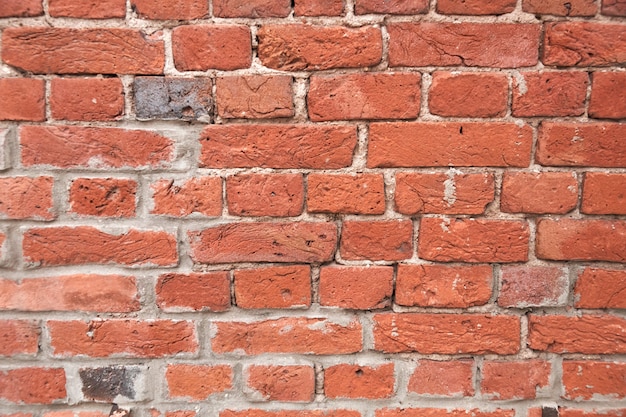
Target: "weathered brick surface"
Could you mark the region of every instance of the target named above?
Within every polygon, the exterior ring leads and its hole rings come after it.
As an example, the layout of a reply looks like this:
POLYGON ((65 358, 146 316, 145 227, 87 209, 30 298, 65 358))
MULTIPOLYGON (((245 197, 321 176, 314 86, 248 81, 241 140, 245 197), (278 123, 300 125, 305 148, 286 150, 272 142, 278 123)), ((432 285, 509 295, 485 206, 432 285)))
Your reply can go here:
POLYGON ((212 83, 210 79, 204 78, 153 77, 136 77, 134 83, 134 102, 136 114, 139 119, 191 120, 212 117, 212 83))
POLYGON ((124 113, 124 101, 123 86, 121 80, 117 78, 55 78, 51 81, 50 104, 52 117, 59 120, 88 121, 99 121, 118 120, 124 113))
POLYGON ((292 77, 286 76, 248 76, 244 77, 233 76, 217 78, 216 82, 217 100, 217 112, 221 118, 269 119, 295 116, 295 112, 292 94, 292 77))
POLYGON ((122 0, 49 0, 48 5, 48 10, 51 16, 58 17, 84 18, 91 19, 123 18, 126 14, 126 2, 122 0))
POLYGON ((312 402, 315 390, 315 371, 312 366, 302 365, 283 366, 279 365, 273 366, 255 365, 247 368, 247 379, 246 384, 250 391, 249 395, 253 399, 259 398, 266 401, 312 402))
POLYGON ((45 84, 42 80, 26 78, 2 78, 0 81, 0 89, 2 93, 0 96, 0 120, 19 121, 43 121, 45 118, 45 84))

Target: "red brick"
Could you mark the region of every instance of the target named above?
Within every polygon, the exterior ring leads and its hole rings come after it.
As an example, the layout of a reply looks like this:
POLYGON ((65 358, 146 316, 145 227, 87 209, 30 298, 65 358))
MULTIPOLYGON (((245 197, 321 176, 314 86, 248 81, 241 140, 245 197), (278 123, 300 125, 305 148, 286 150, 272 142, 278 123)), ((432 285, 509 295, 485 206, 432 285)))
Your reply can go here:
POLYGON ((397 304, 407 306, 453 308, 465 308, 473 306, 486 304, 490 299, 492 292, 493 271, 491 266, 472 266, 452 267, 444 265, 406 265, 400 264, 398 268, 396 281, 395 300, 397 304))
POLYGON ((151 0, 131 0, 131 5, 136 12, 141 18, 157 20, 187 20, 198 19, 206 17, 209 11, 207 0, 161 0, 157 1, 151 0))
POLYGON ((58 400, 63 400, 67 397, 66 388, 66 378, 64 368, 51 368, 29 367, 0 371, 0 398, 12 403, 25 404, 50 404, 58 400))
MULTIPOLYGON (((9 414, 0 414, 0 417, 33 417, 33 414, 27 413, 13 413, 9 414)), ((46 417, 50 417, 48 416, 54 417, 57 415, 53 413, 47 413, 43 416, 46 417)), ((57 417, 65 417, 61 415, 60 415, 57 417)), ((74 417, 72 416, 67 416, 70 417, 74 417)))
POLYGON ((535 24, 475 23, 398 22, 387 24, 389 36, 389 63, 390 67, 407 66, 421 67, 426 66, 470 66, 504 68, 516 68, 536 65, 538 61, 539 38, 541 27, 535 24))
POLYGON ((473 378, 473 360, 438 361, 422 359, 418 361, 415 369, 410 378, 408 385, 408 391, 422 395, 436 396, 469 397, 474 395, 473 378))
POLYGON ((417 408, 404 408, 400 409, 383 409, 377 410, 375 417, 436 417, 440 416, 455 417, 511 417, 515 416, 515 410, 504 410, 498 409, 495 411, 483 411, 476 409, 470 409, 466 410, 462 409, 453 409, 417 408))
POLYGON ((493 173, 473 174, 464 174, 457 170, 452 169, 446 173, 428 173, 400 172, 396 174, 395 201, 395 210, 400 213, 409 215, 424 214, 483 214, 487 205, 493 201, 495 192, 495 179, 493 173))
POLYGON ((586 214, 626 214, 626 175, 596 172, 586 172, 584 178, 581 211, 586 214))
POLYGON ((626 271, 589 268, 585 268, 578 276, 574 290, 575 294, 575 307, 580 308, 615 308, 622 309, 626 308, 626 271))
POLYGON ((175 266, 178 261, 176 236, 164 231, 155 231, 131 229, 119 234, 108 233, 93 227, 86 226, 71 227, 32 228, 24 232, 23 241, 23 253, 25 262, 39 266, 98 264, 114 264, 130 266, 152 265, 167 266, 175 266))
POLYGON ((626 222, 617 220, 545 219, 540 219, 537 224, 536 254, 538 258, 552 260, 585 260, 622 262, 626 261, 626 222))
POLYGON ((173 158, 174 146, 170 139, 150 131, 70 126, 23 126, 20 130, 20 139, 22 158, 22 164, 28 167, 35 165, 49 165, 61 168, 119 168, 126 167, 137 168, 148 167, 157 168, 165 166, 173 158))
POLYGON ((194 262, 203 263, 270 262, 324 262, 333 259, 337 238, 336 224, 330 223, 296 222, 286 223, 276 223, 260 222, 258 223, 237 223, 225 224, 199 231, 193 231, 188 233, 191 246, 191 257, 194 262))
POLYGON ((602 0, 602 14, 612 16, 626 16, 626 2, 623 0, 602 0))
POLYGON ((362 417, 361 413, 357 411, 347 410, 292 410, 270 411, 255 409, 248 409, 240 411, 226 410, 220 412, 219 417, 362 417))
POLYGON ((200 139, 201 145, 200 168, 252 168, 256 167, 273 168, 334 169, 350 166, 357 140, 355 126, 286 125, 264 125, 215 125, 205 128, 200 139))
POLYGON ((307 211, 315 213, 369 214, 385 214, 385 200, 384 179, 382 174, 320 174, 313 173, 308 175, 307 200, 307 211))
POLYGON ((529 347, 534 350, 556 353, 608 354, 621 354, 626 353, 626 319, 608 315, 583 315, 579 317, 551 315, 545 316, 530 315, 529 320, 529 347))
POLYGON ((295 115, 292 87, 292 77, 279 75, 266 76, 262 75, 253 75, 251 76, 235 76, 221 77, 216 79, 217 93, 217 110, 220 117, 227 118, 265 119, 270 118, 287 118, 295 115))
POLYGON ((502 315, 498 316, 471 314, 447 314, 387 313, 374 315, 374 350, 390 353, 415 352, 422 354, 475 354, 479 355, 492 353, 504 355, 517 353, 520 348, 520 317, 502 315))
POLYGON ((438 0, 436 9, 438 13, 443 14, 472 15, 499 15, 509 13, 515 9, 517 2, 516 0, 466 0, 461 2, 454 0, 438 0))
POLYGON ((44 13, 42 2, 42 0, 4 0, 0 5, 0 18, 13 17, 22 17, 39 16, 44 13))
POLYGON ((6 177, 0 179, 0 217, 6 219, 20 219, 51 220, 55 218, 53 197, 52 199, 54 180, 52 177, 6 177))
POLYGON ((566 2, 559 0, 523 0, 522 5, 523 11, 535 14, 544 14, 560 16, 594 16, 596 13, 598 8, 595 0, 574 0, 566 2))
POLYGON ((626 40, 623 36, 625 26, 621 24, 608 24, 593 22, 554 22, 546 24, 542 60, 545 65, 558 66, 577 66, 581 67, 618 65, 626 62, 626 40))
POLYGON ((26 78, 2 78, 0 81, 0 120, 25 121, 41 121, 45 120, 45 80, 26 78))
POLYGON ((217 17, 232 18, 239 17, 248 18, 287 17, 291 11, 291 4, 290 0, 250 0, 243 2, 236 0, 213 0, 213 14, 217 17))
POLYGON ((598 167, 626 167, 626 141, 622 140, 626 132, 626 124, 580 123, 558 123, 542 122, 539 131, 536 158, 538 163, 548 166, 575 166, 598 167))
POLYGON ((520 213, 543 214, 551 213, 558 214, 564 214, 573 210, 578 205, 578 181, 575 173, 559 172, 505 172, 503 178, 501 196, 501 211, 505 212, 520 213))
POLYGON ((187 216, 197 213, 206 216, 220 216, 222 212, 222 179, 218 177, 205 176, 187 179, 179 182, 174 180, 165 179, 157 181, 151 185, 152 194, 154 205, 151 211, 152 214, 179 217, 187 216))
POLYGON ((246 309, 277 308, 309 307, 311 303, 311 272, 309 266, 299 265, 283 266, 238 270, 234 271, 234 279, 235 297, 238 307, 246 309))
POLYGON ((509 85, 507 76, 503 74, 491 73, 465 73, 436 71, 433 75, 428 100, 430 112, 436 115, 452 117, 481 117, 488 118, 505 116, 508 104, 509 85))
POLYGON ((37 278, 25 278, 20 281, 5 279, 0 279, 0 310, 35 311, 82 311, 105 312, 131 312, 141 309, 135 277, 129 276, 111 275, 78 274, 37 278))
POLYGON ((312 402, 315 394, 315 372, 313 366, 301 365, 286 366, 280 365, 271 366, 259 365, 247 367, 247 376, 246 383, 251 391, 251 400, 261 399, 267 401, 312 402))
POLYGON ((344 0, 295 0, 294 11, 295 16, 340 16, 344 14, 344 0))
POLYGON ((567 275, 562 268, 554 267, 532 266, 519 266, 503 266, 501 270, 500 289, 498 300, 498 305, 505 307, 525 308, 535 306, 561 306, 566 304, 567 300, 569 285, 569 280, 567 275))
POLYGON ((120 178, 76 178, 70 185, 69 195, 70 207, 71 212, 83 215, 106 217, 134 217, 136 210, 136 201, 137 185, 136 180, 120 178))
POLYGON ((549 382, 551 370, 551 363, 538 360, 530 360, 528 361, 490 361, 484 362, 481 369, 482 379, 480 384, 482 394, 488 398, 503 400, 520 399, 534 399, 539 395, 538 390, 549 388, 549 382))
POLYGON ((199 349, 194 322, 186 321, 175 321, 162 319, 143 321, 131 319, 115 319, 103 320, 99 319, 88 322, 80 321, 48 321, 48 327, 50 335, 50 342, 54 355, 67 357, 81 355, 92 357, 130 357, 153 358, 175 355, 185 353, 195 353, 199 349))
POLYGON ((338 68, 350 68, 367 67, 376 65, 382 60, 382 38, 380 29, 373 27, 350 28, 339 26, 316 26, 304 24, 284 24, 282 25, 264 25, 259 29, 257 34, 259 42, 258 55, 263 65, 270 68, 287 71, 310 70, 322 70, 338 68))
POLYGON ((126 0, 49 0, 48 9, 50 15, 54 17, 86 18, 90 19, 124 18, 126 14, 126 0))
POLYGON ((529 232, 528 224, 524 221, 485 219, 453 219, 423 218, 420 225, 418 251, 418 256, 423 259, 440 262, 453 262, 457 261, 477 263, 486 262, 525 262, 528 258, 529 232))
POLYGON ((327 398, 347 398, 380 399, 391 397, 394 393, 395 379, 393 362, 376 366, 366 366, 341 364, 325 368, 324 373, 324 393, 327 398))
POLYGON ((195 401, 199 401, 207 399, 211 395, 232 389, 233 372, 231 367, 227 365, 217 365, 213 366, 203 365, 177 364, 169 364, 165 375, 168 387, 169 398, 186 398, 195 401))
POLYGON ((373 13, 382 14, 403 15, 424 14, 428 12, 429 4, 429 0, 389 0, 385 1, 373 0, 355 0, 355 12, 357 15, 373 13))
POLYGON ((532 131, 528 125, 520 127, 514 124, 506 123, 407 123, 374 123, 370 125, 367 164, 369 168, 395 167, 474 166, 527 167, 530 163, 532 140, 532 131))
POLYGON ((2 30, 2 60, 9 65, 38 74, 56 73, 63 74, 161 74, 164 67, 164 43, 157 35, 150 37, 139 31, 133 29, 111 28, 78 29, 64 28, 16 27, 2 30), (101 48, 106 45, 106 49, 101 48))
POLYGON ((540 73, 536 72, 523 72, 514 78, 513 93, 512 114, 517 117, 560 116, 581 116, 585 111, 587 88, 589 81, 587 72, 579 72, 549 71, 540 73))
MULTIPOLYGON (((37 354, 39 349, 39 339, 41 331, 37 322, 25 320, 0 320, 0 356, 27 355, 37 354)), ((4 299, 5 295, 4 290, 0 294, 0 298, 4 299)), ((2 287, 2 281, 0 281, 0 287, 2 287)))
POLYGON ((170 273, 161 275, 156 285, 156 302, 159 308, 166 311, 226 311, 230 306, 230 280, 227 272, 216 272, 183 274, 179 273, 170 273))
POLYGON ((307 318, 290 317, 264 321, 248 322, 213 322, 214 336, 212 340, 212 351, 219 354, 229 352, 250 355, 256 355, 264 353, 291 353, 325 355, 340 354, 347 354, 360 352, 362 348, 362 330, 359 321, 352 321, 346 324, 336 323, 324 318, 307 318))
POLYGON ((342 258, 348 260, 384 260, 391 261, 411 258, 413 254, 413 226, 410 220, 391 220, 387 221, 345 221, 342 228, 340 250, 342 258))
POLYGON ((319 291, 320 305, 350 309, 367 310, 386 308, 390 306, 393 289, 393 268, 385 266, 354 267, 346 266, 330 266, 320 268, 319 291))
POLYGON ((379 119, 415 119, 420 111, 421 75, 417 73, 369 73, 371 74, 320 75, 311 77, 307 99, 309 118, 313 121, 379 119))
MULTIPOLYGON (((94 411, 95 412, 85 411, 75 411, 67 410, 65 411, 54 411, 45 413, 42 417, 107 417, 109 414, 108 410, 107 413, 94 411)), ((18 417, 20 416, 15 416, 18 417)))
POLYGON ((592 88, 589 106, 589 113, 590 117, 596 118, 619 119, 626 118, 626 72, 594 72, 592 75, 592 88))
POLYGON ((302 213, 304 205, 304 182, 301 174, 239 174, 226 178, 226 198, 230 214, 241 216, 275 216, 282 217, 297 216, 302 213))
POLYGON ((116 120, 120 118, 124 111, 124 97, 122 81, 118 78, 53 78, 51 82, 50 103, 51 114, 54 119, 78 121, 101 121, 116 120))
POLYGON ((197 415, 195 411, 187 410, 179 410, 177 411, 170 411, 166 412, 165 417, 196 417, 196 414, 197 415))
POLYGON ((180 26, 173 29, 172 34, 172 43, 174 63, 178 71, 203 71, 211 69, 224 70, 232 70, 250 67, 252 57, 251 34, 250 30, 247 26, 231 25, 218 26, 214 25, 194 25, 192 26, 180 26))
POLYGON ((622 417, 626 416, 626 409, 614 409, 610 410, 604 409, 596 411, 597 410, 580 410, 568 408, 559 408, 559 416, 562 417, 622 417))
POLYGON ((577 401, 584 400, 597 400, 601 398, 614 400, 626 398, 626 363, 620 362, 578 361, 563 361, 563 376, 564 398, 577 401))

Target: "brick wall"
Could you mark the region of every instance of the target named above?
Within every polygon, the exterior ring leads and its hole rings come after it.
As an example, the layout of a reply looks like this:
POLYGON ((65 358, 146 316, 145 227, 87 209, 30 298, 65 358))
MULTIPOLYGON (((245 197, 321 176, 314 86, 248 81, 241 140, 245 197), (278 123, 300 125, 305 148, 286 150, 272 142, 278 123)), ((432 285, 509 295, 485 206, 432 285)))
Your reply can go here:
POLYGON ((115 402, 136 417, 562 417, 626 417, 626 23, 625 0, 42 0, 0 0, 0 417, 103 417, 115 402))

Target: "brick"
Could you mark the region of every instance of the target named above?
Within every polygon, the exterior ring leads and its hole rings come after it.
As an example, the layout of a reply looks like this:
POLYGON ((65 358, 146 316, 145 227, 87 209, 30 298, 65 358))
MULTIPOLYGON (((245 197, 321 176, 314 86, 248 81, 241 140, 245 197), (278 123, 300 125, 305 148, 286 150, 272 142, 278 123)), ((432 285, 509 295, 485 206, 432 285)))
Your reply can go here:
POLYGON ((133 84, 135 112, 138 119, 193 120, 209 121, 213 112, 212 91, 212 81, 208 78, 155 77, 136 77, 133 84))
POLYGON ((49 404, 66 398, 66 378, 64 368, 52 368, 30 367, 28 368, 20 368, 0 371, 0 398, 11 403, 22 404, 49 404))
POLYGON ((582 198, 581 211, 586 214, 626 214, 626 175, 597 172, 587 172, 584 177, 582 198))
POLYGON ((422 354, 498 354, 502 355, 518 353, 520 347, 520 318, 515 316, 497 316, 474 314, 451 314, 386 313, 374 315, 374 350, 390 353, 415 352, 422 354))
MULTIPOLYGON (((33 417, 33 415, 29 413, 13 413, 9 414, 0 414, 0 417, 33 417)), ((43 416, 46 417, 50 417, 48 416, 55 413, 47 413, 43 416)), ((52 415, 52 417, 54 417, 57 415, 52 415)), ((58 417, 62 417, 64 416, 60 416, 58 417)), ((70 416, 68 417, 72 417, 74 416, 70 416)))
POLYGON ((69 192, 70 212, 82 215, 105 217, 134 217, 136 212, 136 205, 137 183, 135 180, 123 178, 77 178, 71 182, 69 192))
POLYGON ((529 360, 527 361, 490 361, 484 362, 481 369, 482 379, 480 383, 482 395, 488 398, 501 400, 522 399, 533 399, 539 397, 545 397, 545 394, 540 396, 540 390, 549 388, 550 381, 551 365, 549 362, 538 360, 529 360))
POLYGON ((481 214, 485 212, 485 207, 493 201, 495 193, 495 178, 493 173, 466 174, 453 168, 446 173, 431 173, 398 172, 395 179, 396 183, 394 199, 395 203, 395 210, 399 213, 408 215, 425 214, 481 214))
POLYGON ((155 168, 166 166, 173 156, 174 148, 172 140, 154 132, 138 130, 128 130, 124 129, 70 126, 23 126, 20 130, 21 160, 23 165, 28 167, 36 165, 48 165, 61 168, 92 168, 106 169, 127 167, 134 168, 150 167, 155 168))
POLYGON ((205 128, 200 139, 201 144, 200 167, 207 168, 251 168, 255 167, 272 168, 317 169, 334 169, 350 166, 357 140, 356 129, 350 126, 286 125, 267 125, 216 125, 205 128))
POLYGON ((295 0, 294 11, 294 16, 340 16, 344 15, 344 0, 295 0))
POLYGON ((620 65, 626 62, 626 40, 622 39, 624 24, 608 24, 592 22, 554 22, 546 24, 542 61, 545 65, 554 66, 576 66, 580 67, 620 65))
POLYGON ((278 365, 253 365, 246 368, 246 384, 250 392, 249 395, 252 400, 297 402, 309 402, 313 401, 315 393, 315 371, 312 366, 304 365, 294 365, 290 366, 278 365))
POLYGON ((349 68, 370 67, 378 64, 382 58, 382 36, 379 28, 372 27, 350 28, 339 26, 316 26, 304 24, 285 24, 281 25, 263 25, 257 32, 258 42, 258 55, 263 65, 270 68, 286 71, 311 70, 322 70, 340 68, 349 68))
POLYGON ((196 401, 205 400, 211 395, 232 389, 233 372, 231 367, 227 365, 217 365, 213 366, 203 365, 179 364, 169 364, 165 375, 167 382, 169 394, 169 398, 186 398, 196 401))
MULTIPOLYGON (((1 78, 0 83, 0 120, 19 121, 44 121, 46 117, 45 114, 45 80, 26 78, 1 78)), ((5 32, 9 29, 5 29, 5 32)))
POLYGON ((54 209, 54 204, 52 196, 54 181, 52 177, 43 176, 39 177, 8 177, 0 178, 0 218, 7 219, 23 219, 46 220, 52 220, 56 217, 54 209))
POLYGON ((50 344, 54 355, 58 357, 67 357, 81 355, 92 357, 122 357, 155 358, 197 352, 198 348, 198 342, 194 323, 189 321, 177 321, 158 319, 144 321, 133 319, 98 319, 87 322, 77 320, 73 321, 48 321, 47 325, 50 333, 50 344))
POLYGON ((455 66, 511 68, 534 66, 538 61, 539 38, 541 27, 535 24, 475 23, 398 22, 387 25, 389 36, 389 63, 390 67, 407 66, 421 67, 426 66, 455 66), (419 55, 413 52, 419 50, 419 55))
POLYGON ((594 72, 592 75, 592 87, 589 105, 589 116, 595 118, 618 119, 626 118, 626 73, 622 72, 594 72))
POLYGON ((133 276, 113 275, 77 274, 71 275, 54 276, 39 278, 25 278, 19 281, 7 279, 0 279, 0 310, 29 311, 81 311, 104 312, 132 312, 141 309, 136 281, 133 276))
POLYGON ((514 77, 513 90, 512 115, 519 117, 534 117, 543 116, 547 117, 560 116, 580 116, 585 112, 587 89, 589 78, 587 72, 575 72, 550 71, 541 73, 535 72, 521 72, 518 77, 514 77))
POLYGON ((393 288, 393 268, 385 266, 354 267, 348 266, 329 266, 320 268, 319 291, 320 305, 348 309, 371 310, 390 307, 393 288))
POLYGON ((311 272, 309 266, 299 265, 291 266, 276 266, 260 268, 235 270, 234 275, 234 289, 237 306, 244 309, 289 308, 307 307, 311 306, 311 272))
MULTIPOLYGON (((0 356, 29 355, 37 354, 39 350, 39 339, 41 331, 37 322, 26 320, 0 320, 0 356)), ((4 293, 1 293, 0 297, 4 298, 4 293)))
POLYGON ((315 213, 360 214, 385 214, 385 189, 383 174, 345 174, 335 175, 311 173, 308 177, 307 198, 307 211, 315 213))
POLYGON ((578 276, 574 290, 575 296, 575 307, 580 308, 615 308, 622 309, 626 308, 626 271, 591 268, 585 268, 578 276))
POLYGON ((499 15, 509 13, 515 9, 517 2, 516 0, 468 0, 460 2, 453 0, 438 0, 436 9, 437 13, 444 14, 469 15, 499 15))
POLYGON ((154 204, 150 214, 178 217, 188 216, 196 213, 205 216, 220 216, 222 212, 222 181, 221 177, 203 176, 178 181, 166 179, 158 180, 151 185, 152 196, 154 204))
POLYGON ((82 18, 93 19, 124 18, 126 14, 126 4, 125 0, 49 0, 48 5, 49 16, 58 17, 82 18))
POLYGON ((520 127, 514 124, 504 123, 410 123, 374 123, 370 124, 367 167, 372 168, 395 167, 472 166, 527 167, 530 163, 532 140, 532 130, 526 125, 520 127))
POLYGON ((156 2, 153 0, 131 0, 131 6, 141 18, 157 20, 186 20, 199 19, 207 17, 209 10, 207 0, 160 0, 156 2))
POLYGON ((0 5, 0 18, 13 17, 24 17, 39 16, 44 13, 42 2, 42 0, 4 0, 0 5))
POLYGON ((433 75, 428 98, 429 109, 432 114, 450 117, 479 117, 488 118, 505 116, 508 104, 508 92, 509 86, 507 75, 495 73, 465 73, 436 71, 433 75))
MULTIPOLYGON (((107 417, 110 412, 105 413, 96 411, 91 412, 89 411, 80 411, 76 412, 69 410, 65 411, 54 411, 43 414, 43 417, 107 417)), ((20 417, 19 415, 15 417, 20 417)))
POLYGON ((309 118, 314 121, 381 119, 415 119, 420 111, 421 75, 417 73, 370 73, 372 74, 318 75, 311 76, 307 99, 309 118))
POLYGON ((145 265, 174 266, 178 263, 177 241, 175 236, 164 231, 155 231, 132 229, 119 233, 108 233, 93 227, 85 226, 71 227, 32 228, 24 231, 23 242, 23 255, 26 263, 39 266, 98 264, 115 264, 135 267, 145 265))
POLYGON ((602 0, 602 8, 601 10, 602 14, 610 16, 626 16, 626 2, 623 0, 602 0))
POLYGON ((292 80, 291 76, 274 75, 270 76, 258 75, 250 76, 231 76, 216 78, 217 110, 220 117, 227 118, 262 119, 277 118, 286 118, 295 116, 295 109, 293 101, 292 80))
POLYGON ((513 307, 517 308, 538 307, 563 306, 567 303, 569 284, 569 280, 567 275, 563 269, 556 267, 530 266, 519 266, 503 266, 501 270, 500 287, 498 299, 498 305, 504 307, 513 307))
POLYGON ((230 280, 227 272, 216 271, 218 272, 196 273, 185 274, 179 273, 160 274, 156 286, 156 302, 159 308, 167 312, 190 311, 210 311, 215 312, 227 310, 230 306, 230 280))
POLYGON ((135 29, 110 28, 104 29, 98 28, 88 29, 22 27, 3 29, 2 38, 2 60, 7 64, 31 72, 39 74, 55 73, 62 74, 160 74, 164 67, 164 42, 155 36, 150 37, 135 29), (102 45, 108 45, 104 51, 102 45))
POLYGON ((344 221, 341 235, 340 251, 342 259, 349 260, 382 260, 393 261, 411 258, 413 254, 413 226, 410 220, 391 220, 387 221, 344 221))
POLYGON ((537 162, 546 166, 574 166, 597 167, 626 167, 626 142, 622 139, 626 133, 626 124, 615 124, 593 123, 584 124, 576 123, 558 123, 542 122, 539 131, 536 158, 537 162))
POLYGON ((596 411, 597 410, 580 410, 568 408, 559 408, 559 416, 564 417, 602 417, 600 416, 609 417, 622 417, 626 416, 626 409, 617 409, 609 410, 605 409, 596 411))
POLYGON ((576 0, 565 2, 561 0, 523 0, 522 5, 523 11, 539 15, 572 16, 594 16, 597 12, 597 5, 595 0, 576 0))
POLYGON ((403 408, 399 409, 383 409, 377 410, 375 417, 435 417, 445 415, 451 417, 512 417, 516 414, 514 410, 504 410, 498 409, 495 411, 484 411, 476 409, 452 409, 420 408, 403 408))
POLYGON ((211 343, 213 352, 220 354, 225 353, 233 353, 251 355, 256 355, 264 353, 283 353, 329 355, 354 353, 362 351, 362 330, 359 321, 353 321, 344 324, 335 322, 322 318, 309 318, 287 317, 272 320, 248 322, 213 322, 214 336, 211 343))
POLYGON ((575 173, 559 172, 507 172, 503 175, 500 207, 502 212, 542 214, 564 214, 573 210, 578 205, 578 181, 575 173))
POLYGON ((558 353, 606 354, 622 354, 626 352, 626 319, 608 315, 584 315, 577 317, 550 315, 544 316, 530 315, 529 320, 529 347, 534 350, 558 353))
POLYGON ((269 216, 286 217, 297 216, 302 213, 304 205, 304 181, 301 174, 239 174, 226 178, 226 197, 229 214, 243 216, 269 216))
POLYGON ((552 260, 588 260, 618 262, 626 262, 626 222, 617 220, 589 220, 567 219, 542 219, 537 222, 536 254, 538 258, 552 260))
POLYGON ((50 106, 52 117, 58 120, 85 121, 106 121, 119 119, 124 114, 124 95, 122 81, 118 78, 53 78, 51 81, 50 106))
POLYGON ((421 395, 451 397, 469 397, 474 395, 473 378, 473 360, 465 360, 439 361, 422 359, 417 361, 417 365, 409 380, 408 387, 408 393, 416 393, 421 395))
POLYGON ((614 400, 626 398, 626 363, 620 362, 580 361, 563 361, 563 376, 564 398, 577 401, 584 400, 588 400, 609 399, 614 400))
POLYGON ((418 256, 423 259, 440 262, 468 262, 472 263, 493 262, 524 262, 528 260, 529 233, 528 225, 525 221, 485 219, 454 219, 422 218, 419 233, 418 256))
POLYGON ((172 34, 172 43, 174 63, 176 68, 180 71, 202 71, 213 69, 226 71, 250 67, 252 57, 251 34, 250 30, 247 26, 233 25, 214 26, 204 25, 194 25, 192 26, 180 26, 173 29, 172 34))
POLYGON ((350 398, 373 399, 381 399, 391 397, 394 393, 395 379, 393 362, 376 366, 367 366, 343 364, 328 367, 324 369, 324 393, 327 398, 350 398))
POLYGON ((188 233, 191 249, 191 257, 194 262, 203 263, 269 262, 299 262, 303 263, 328 261, 332 259, 337 241, 337 234, 336 225, 332 223, 297 222, 281 223, 258 222, 260 223, 237 223, 225 224, 199 231, 192 231, 188 233))
POLYGON ((407 306, 453 308, 464 308, 486 304, 490 299, 492 292, 493 272, 491 266, 456 266, 452 267, 444 265, 406 265, 402 264, 398 266, 396 282, 395 302, 400 305, 407 306))
POLYGON ((241 2, 237 0, 213 0, 213 13, 215 17, 232 18, 257 18, 280 17, 287 17, 291 11, 291 2, 288 0, 250 0, 246 2, 241 2))
POLYGON ((138 401, 145 400, 145 393, 141 392, 141 384, 144 382, 142 373, 146 370, 136 366, 105 366, 107 367, 89 368, 83 368, 79 369, 79 375, 82 386, 82 392, 84 399, 91 401, 108 402, 113 402, 121 400, 132 401, 138 401))
POLYGON ((380 14, 404 15, 423 14, 428 13, 429 4, 429 0, 390 0, 386 1, 368 0, 355 0, 355 13, 358 15, 373 13, 380 14))
POLYGON ((292 410, 270 411, 255 409, 248 409, 241 411, 225 410, 220 413, 218 417, 360 417, 362 416, 360 412, 351 410, 292 410))

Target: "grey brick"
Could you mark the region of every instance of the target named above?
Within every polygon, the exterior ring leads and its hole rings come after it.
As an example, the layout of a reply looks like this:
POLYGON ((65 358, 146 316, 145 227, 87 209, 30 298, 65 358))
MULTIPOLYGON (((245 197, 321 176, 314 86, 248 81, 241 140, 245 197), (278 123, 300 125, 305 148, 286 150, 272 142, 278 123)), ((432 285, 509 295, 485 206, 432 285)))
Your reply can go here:
POLYGON ((212 81, 208 78, 147 77, 136 77, 134 83, 134 96, 136 118, 145 120, 154 119, 177 120, 199 120, 205 122, 210 122, 213 110, 212 91, 212 81))

